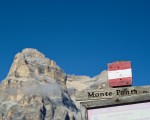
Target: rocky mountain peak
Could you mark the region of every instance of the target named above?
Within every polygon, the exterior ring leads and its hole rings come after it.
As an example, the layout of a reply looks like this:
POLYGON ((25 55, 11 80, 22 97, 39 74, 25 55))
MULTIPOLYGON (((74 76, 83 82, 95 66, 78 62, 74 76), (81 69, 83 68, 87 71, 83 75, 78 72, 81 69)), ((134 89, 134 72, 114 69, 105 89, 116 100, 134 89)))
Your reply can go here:
POLYGON ((26 57, 31 58, 35 58, 44 59, 45 57, 46 56, 37 50, 32 48, 27 48, 22 50, 22 53, 26 59, 26 57))
POLYGON ((61 81, 65 81, 65 78, 66 76, 62 69, 58 66, 56 65, 55 61, 49 59, 45 57, 45 55, 38 51, 38 50, 30 48, 27 48, 22 51, 22 52, 17 54, 14 59, 14 61, 9 72, 8 77, 12 77, 17 78, 21 77, 25 79, 28 78, 32 78, 39 75, 43 75, 57 79, 61 81))
POLYGON ((52 60, 48 58, 46 58, 44 54, 35 49, 27 48, 22 51, 15 56, 14 60, 7 77, 0 85, 0 120, 81 120, 80 107, 80 103, 75 100, 75 91, 86 91, 90 89, 104 89, 109 87, 108 84, 107 71, 104 71, 100 74, 94 77, 85 76, 71 75, 64 73, 62 69, 52 60))

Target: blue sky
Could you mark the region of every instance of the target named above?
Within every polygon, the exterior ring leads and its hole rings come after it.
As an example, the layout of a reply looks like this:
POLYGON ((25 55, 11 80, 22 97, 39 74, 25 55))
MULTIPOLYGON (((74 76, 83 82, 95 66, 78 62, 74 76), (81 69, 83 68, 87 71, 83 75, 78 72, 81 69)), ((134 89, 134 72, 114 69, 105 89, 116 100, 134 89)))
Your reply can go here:
POLYGON ((0 56, 1 60, 0 65, 0 80, 3 80, 6 76, 13 61, 15 54, 21 51, 25 48, 35 48, 44 53, 49 58, 55 60, 60 67, 67 73, 72 74, 94 76, 98 74, 103 70, 107 69, 107 63, 113 62, 119 60, 127 60, 132 61, 133 77, 133 85, 150 85, 149 73, 150 63, 150 1, 148 0, 73 0, 40 0, 42 1, 36 0, 0 0, 0 56))

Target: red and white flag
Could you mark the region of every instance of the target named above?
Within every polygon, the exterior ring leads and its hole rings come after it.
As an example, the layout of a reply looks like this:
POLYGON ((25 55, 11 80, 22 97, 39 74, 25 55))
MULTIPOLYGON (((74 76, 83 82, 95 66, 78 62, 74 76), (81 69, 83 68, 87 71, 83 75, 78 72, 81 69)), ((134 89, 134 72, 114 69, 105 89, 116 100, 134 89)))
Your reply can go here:
POLYGON ((119 62, 109 63, 108 66, 108 77, 109 81, 107 82, 109 82, 109 86, 112 87, 127 86, 132 85, 132 73, 131 66, 131 62, 127 61, 117 61, 119 62))

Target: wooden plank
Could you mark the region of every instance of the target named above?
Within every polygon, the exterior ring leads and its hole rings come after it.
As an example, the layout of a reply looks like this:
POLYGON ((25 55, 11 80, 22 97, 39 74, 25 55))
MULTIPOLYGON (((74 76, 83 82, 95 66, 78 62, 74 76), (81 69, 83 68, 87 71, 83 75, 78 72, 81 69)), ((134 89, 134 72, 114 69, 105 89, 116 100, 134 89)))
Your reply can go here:
POLYGON ((150 94, 140 94, 142 95, 128 96, 120 98, 116 98, 107 100, 101 100, 87 101, 81 102, 81 119, 84 120, 88 120, 88 109, 95 108, 96 106, 96 108, 100 107, 100 108, 108 106, 112 106, 112 105, 114 106, 126 104, 135 104, 133 103, 137 104, 141 102, 150 102, 150 94))
POLYGON ((75 93, 76 100, 79 101, 84 101, 97 100, 104 99, 119 98, 127 96, 141 95, 142 94, 150 93, 150 86, 139 86, 137 87, 128 87, 116 88, 112 88, 101 90, 90 90, 78 92, 75 93))

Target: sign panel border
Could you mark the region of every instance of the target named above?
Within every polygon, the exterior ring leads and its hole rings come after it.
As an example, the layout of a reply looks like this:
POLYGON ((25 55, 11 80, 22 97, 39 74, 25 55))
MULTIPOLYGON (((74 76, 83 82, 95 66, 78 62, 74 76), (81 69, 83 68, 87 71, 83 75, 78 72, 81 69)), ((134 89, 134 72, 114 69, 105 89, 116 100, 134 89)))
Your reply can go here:
POLYGON ((127 96, 119 98, 107 99, 103 99, 91 101, 88 101, 80 102, 81 108, 81 114, 82 120, 88 120, 88 110, 91 109, 101 108, 108 107, 117 106, 121 105, 134 104, 146 102, 150 102, 150 95, 148 92, 147 94, 143 94, 131 96, 127 96))

